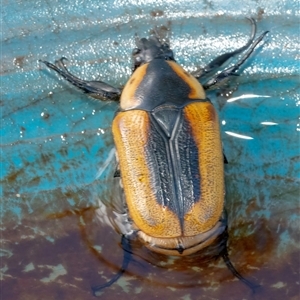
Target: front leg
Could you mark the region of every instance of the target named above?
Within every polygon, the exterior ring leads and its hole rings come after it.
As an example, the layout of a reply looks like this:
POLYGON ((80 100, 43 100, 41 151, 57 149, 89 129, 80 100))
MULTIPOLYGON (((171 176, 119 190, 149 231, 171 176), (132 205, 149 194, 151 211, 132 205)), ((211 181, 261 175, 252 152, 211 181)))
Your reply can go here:
POLYGON ((119 101, 121 90, 112 86, 101 81, 89 81, 83 80, 75 76, 69 72, 64 63, 64 61, 67 58, 62 57, 53 64, 49 62, 40 60, 40 62, 44 63, 46 66, 55 71, 61 76, 73 85, 81 90, 85 93, 94 98, 102 100, 112 100, 119 101))
POLYGON ((241 66, 242 66, 252 53, 256 47, 258 45, 268 32, 269 31, 265 31, 256 39, 246 53, 232 66, 227 68, 221 72, 215 75, 204 84, 203 83, 203 87, 206 91, 212 88, 217 88, 224 85, 230 78, 235 76, 239 76, 239 75, 235 73, 238 71, 241 66))
POLYGON ((192 75, 199 80, 208 75, 214 72, 215 72, 231 58, 241 53, 250 47, 254 40, 256 33, 256 23, 254 19, 253 18, 249 18, 247 19, 251 22, 252 28, 250 37, 247 43, 243 46, 231 52, 225 53, 212 60, 210 63, 203 68, 198 68, 198 70, 194 72, 192 72, 192 75))

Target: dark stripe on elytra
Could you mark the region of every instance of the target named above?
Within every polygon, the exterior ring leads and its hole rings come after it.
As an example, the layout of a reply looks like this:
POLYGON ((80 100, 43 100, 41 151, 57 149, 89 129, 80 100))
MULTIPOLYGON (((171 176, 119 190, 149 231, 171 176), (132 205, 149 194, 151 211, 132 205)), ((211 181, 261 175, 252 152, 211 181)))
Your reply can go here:
POLYGON ((165 206, 177 215, 183 226, 185 214, 192 208, 192 206, 200 200, 201 190, 200 186, 201 178, 199 168, 199 155, 197 146, 193 137, 191 128, 189 123, 186 119, 182 118, 182 123, 178 128, 177 132, 171 134, 176 137, 172 146, 170 140, 160 127, 158 122, 151 118, 148 143, 146 149, 146 157, 150 172, 152 188, 156 191, 156 197, 157 201, 161 206, 165 206), (179 177, 174 177, 173 168, 179 169, 179 177), (171 148, 171 146, 176 155, 170 156, 171 148), (182 191, 180 195, 178 193, 182 191))

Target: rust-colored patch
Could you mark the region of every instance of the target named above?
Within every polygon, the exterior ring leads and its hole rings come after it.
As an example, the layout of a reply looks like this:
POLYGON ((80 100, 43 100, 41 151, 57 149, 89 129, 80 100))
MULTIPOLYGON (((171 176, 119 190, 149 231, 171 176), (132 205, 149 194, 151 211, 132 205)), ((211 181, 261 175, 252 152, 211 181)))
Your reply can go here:
POLYGON ((257 9, 257 20, 260 21, 261 21, 265 12, 263 8, 259 7, 257 9))
POLYGON ((18 176, 23 175, 24 171, 24 169, 19 169, 21 170, 18 170, 7 175, 6 178, 7 182, 10 183, 14 183, 16 181, 17 177, 20 177, 18 176))

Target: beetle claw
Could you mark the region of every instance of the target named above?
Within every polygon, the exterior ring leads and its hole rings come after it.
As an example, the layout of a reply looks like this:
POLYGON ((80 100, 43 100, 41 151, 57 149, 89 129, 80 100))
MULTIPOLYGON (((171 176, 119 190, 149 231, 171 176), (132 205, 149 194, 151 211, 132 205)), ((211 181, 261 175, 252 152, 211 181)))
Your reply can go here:
POLYGON ((117 274, 114 275, 107 283, 91 287, 94 296, 99 296, 99 293, 105 288, 110 286, 120 278, 126 270, 131 259, 132 252, 131 241, 124 235, 122 235, 121 246, 122 244, 123 252, 123 260, 122 265, 120 269, 117 274))

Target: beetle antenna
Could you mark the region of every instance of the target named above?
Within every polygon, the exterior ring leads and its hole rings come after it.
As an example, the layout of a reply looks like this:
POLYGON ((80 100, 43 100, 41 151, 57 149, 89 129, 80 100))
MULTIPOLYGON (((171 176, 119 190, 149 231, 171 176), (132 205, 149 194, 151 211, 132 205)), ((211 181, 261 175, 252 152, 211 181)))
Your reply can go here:
POLYGON ((124 235, 122 235, 121 245, 122 245, 124 255, 123 258, 122 266, 121 267, 117 274, 106 283, 101 285, 99 285, 92 287, 93 294, 94 296, 98 296, 100 295, 99 292, 100 292, 105 288, 110 286, 120 278, 126 270, 131 259, 132 252, 131 249, 132 249, 131 245, 131 241, 124 235))

